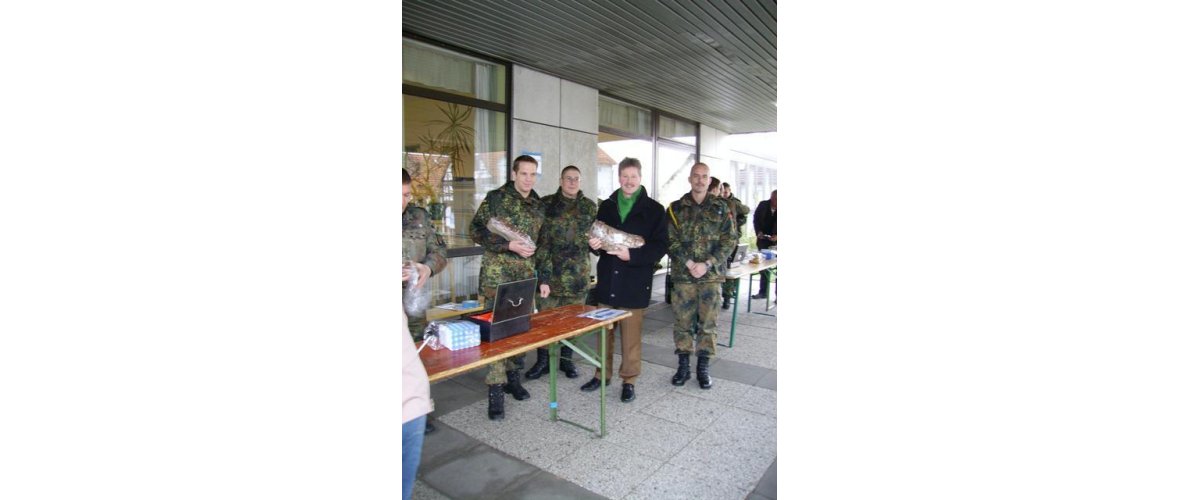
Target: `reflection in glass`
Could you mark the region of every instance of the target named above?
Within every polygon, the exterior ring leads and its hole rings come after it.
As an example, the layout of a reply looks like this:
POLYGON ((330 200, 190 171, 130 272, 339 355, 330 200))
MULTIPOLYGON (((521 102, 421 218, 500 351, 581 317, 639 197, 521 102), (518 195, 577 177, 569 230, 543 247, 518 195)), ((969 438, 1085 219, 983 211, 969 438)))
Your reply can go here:
POLYGON ((696 161, 695 149, 690 147, 664 141, 660 141, 658 149, 658 161, 657 168, 660 180, 656 198, 661 204, 668 206, 671 202, 680 198, 691 190, 689 176, 692 166, 696 161))
POLYGON ((403 95, 404 111, 404 143, 403 167, 411 173, 413 203, 429 210, 437 228, 452 248, 473 246, 468 234, 469 224, 484 194, 506 182, 506 127, 504 113, 413 96, 403 95))
POLYGON ((655 196, 651 193, 654 188, 652 182, 655 170, 651 160, 652 156, 652 148, 651 141, 620 136, 600 131, 596 164, 598 194, 598 199, 606 199, 619 187, 618 182, 617 166, 621 160, 627 157, 633 157, 639 159, 641 163, 642 183, 648 191, 649 196, 655 196))

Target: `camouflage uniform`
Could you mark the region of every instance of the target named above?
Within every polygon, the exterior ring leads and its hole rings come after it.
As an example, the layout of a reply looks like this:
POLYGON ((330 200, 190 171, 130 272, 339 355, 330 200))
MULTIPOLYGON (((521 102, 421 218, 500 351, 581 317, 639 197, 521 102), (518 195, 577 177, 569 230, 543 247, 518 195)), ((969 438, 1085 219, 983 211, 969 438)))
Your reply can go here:
MULTIPOLYGON (((741 203, 736 197, 731 195, 729 198, 721 198, 728 206, 733 216, 736 235, 735 246, 733 251, 730 255, 730 259, 732 259, 736 250, 736 245, 740 242, 743 230, 748 218, 747 218, 750 211, 749 207, 741 203)), ((723 297, 727 297, 736 301, 738 288, 738 283, 739 279, 726 279, 722 285, 723 297)))
POLYGON ((694 202, 691 192, 671 203, 668 209, 670 223, 668 227, 670 267, 669 274, 674 285, 672 293, 672 306, 675 319, 674 336, 677 354, 693 354, 711 357, 715 354, 715 342, 720 302, 720 284, 724 281, 725 263, 736 241, 733 220, 726 203, 714 195, 707 195, 701 204, 694 202), (694 279, 685 265, 688 260, 712 264, 702 277, 694 279), (696 333, 693 328, 694 318, 697 324, 696 333), (694 352, 694 337, 698 337, 694 352))
MULTIPOLYGON (((508 249, 508 241, 486 228, 489 218, 497 217, 516 229, 528 235, 536 242, 544 219, 544 206, 539 196, 532 190, 527 198, 517 191, 513 182, 509 181, 505 185, 490 192, 478 209, 470 225, 470 232, 473 241, 483 247, 484 252, 480 266, 479 283, 486 304, 493 305, 496 289, 499 284, 533 278, 536 274, 533 258, 522 258, 508 249)), ((506 383, 506 361, 515 362, 514 370, 523 367, 523 354, 506 360, 495 362, 489 365, 490 370, 485 380, 489 385, 506 383)))
POLYGON ((559 191, 543 198, 545 209, 545 222, 541 230, 535 260, 539 284, 548 284, 550 288, 550 297, 539 300, 541 311, 563 305, 584 303, 590 284, 590 253, 587 234, 596 217, 597 207, 593 201, 586 198, 580 190, 574 199, 567 198, 559 191))
MULTIPOLYGON (((423 264, 431 269, 431 277, 435 276, 447 266, 445 242, 435 229, 426 210, 415 206, 408 206, 402 215, 402 259, 423 264)), ((415 341, 421 340, 423 335, 426 321, 424 316, 408 317, 409 328, 415 341)), ((411 282, 403 282, 403 291, 410 286, 411 282)))

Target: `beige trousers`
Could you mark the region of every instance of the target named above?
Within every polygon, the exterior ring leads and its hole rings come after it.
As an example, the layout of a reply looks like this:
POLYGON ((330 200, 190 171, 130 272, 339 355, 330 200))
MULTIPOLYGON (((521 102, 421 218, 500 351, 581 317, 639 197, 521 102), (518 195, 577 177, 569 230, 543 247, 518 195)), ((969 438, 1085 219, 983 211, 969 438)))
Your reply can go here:
MULTIPOLYGON (((613 364, 614 338, 616 333, 621 338, 622 350, 622 364, 619 371, 624 383, 633 383, 640 374, 641 364, 641 351, 642 329, 644 309, 615 308, 631 312, 632 316, 618 322, 614 328, 608 332, 606 358, 606 381, 610 380, 613 373, 613 364)), ((600 370, 596 370, 595 377, 603 381, 600 370)))

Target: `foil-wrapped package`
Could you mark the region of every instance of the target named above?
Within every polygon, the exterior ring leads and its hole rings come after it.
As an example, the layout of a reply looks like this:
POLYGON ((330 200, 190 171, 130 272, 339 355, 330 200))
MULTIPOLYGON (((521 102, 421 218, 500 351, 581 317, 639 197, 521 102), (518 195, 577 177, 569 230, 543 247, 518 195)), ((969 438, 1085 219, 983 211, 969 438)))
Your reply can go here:
POLYGON ((602 241, 603 249, 608 252, 624 248, 638 248, 644 245, 645 241, 643 237, 628 233, 611 227, 601 221, 595 221, 592 225, 588 233, 589 237, 598 239, 602 241))
POLYGON ((531 237, 508 224, 504 221, 496 217, 493 217, 488 220, 487 227, 493 233, 501 236, 510 241, 519 241, 527 245, 532 248, 536 248, 536 244, 531 237))

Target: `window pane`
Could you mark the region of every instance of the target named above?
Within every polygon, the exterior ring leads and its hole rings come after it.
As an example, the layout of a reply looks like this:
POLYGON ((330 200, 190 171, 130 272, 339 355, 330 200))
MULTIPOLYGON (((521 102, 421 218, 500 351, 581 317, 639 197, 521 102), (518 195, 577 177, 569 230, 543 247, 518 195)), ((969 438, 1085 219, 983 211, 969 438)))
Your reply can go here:
POLYGON ((659 116, 659 137, 674 140, 685 144, 696 145, 696 128, 694 123, 688 122, 665 116, 659 116))
POLYGON ((403 166, 412 176, 413 203, 430 211, 436 227, 444 236, 449 247, 457 248, 474 246, 468 234, 469 224, 486 193, 507 182, 506 137, 506 123, 504 113, 407 95, 403 95, 404 111, 404 145, 403 166))
POLYGON ((505 79, 506 71, 504 66, 403 38, 403 82, 459 95, 505 104, 505 79))
POLYGON ((660 141, 658 149, 658 157, 657 170, 659 178, 658 195, 656 199, 665 206, 678 199, 691 190, 689 176, 692 166, 696 161, 695 150, 691 147, 660 141))
POLYGON ((619 187, 617 167, 620 161, 627 157, 633 157, 640 160, 642 182, 649 195, 654 197, 652 181, 654 170, 652 163, 652 145, 650 140, 635 139, 616 135, 600 131, 596 164, 598 191, 597 195, 599 199, 606 199, 619 187))
POLYGON ((651 134, 651 115, 650 111, 618 101, 604 97, 600 97, 599 108, 599 121, 600 127, 605 127, 649 138, 651 134))

